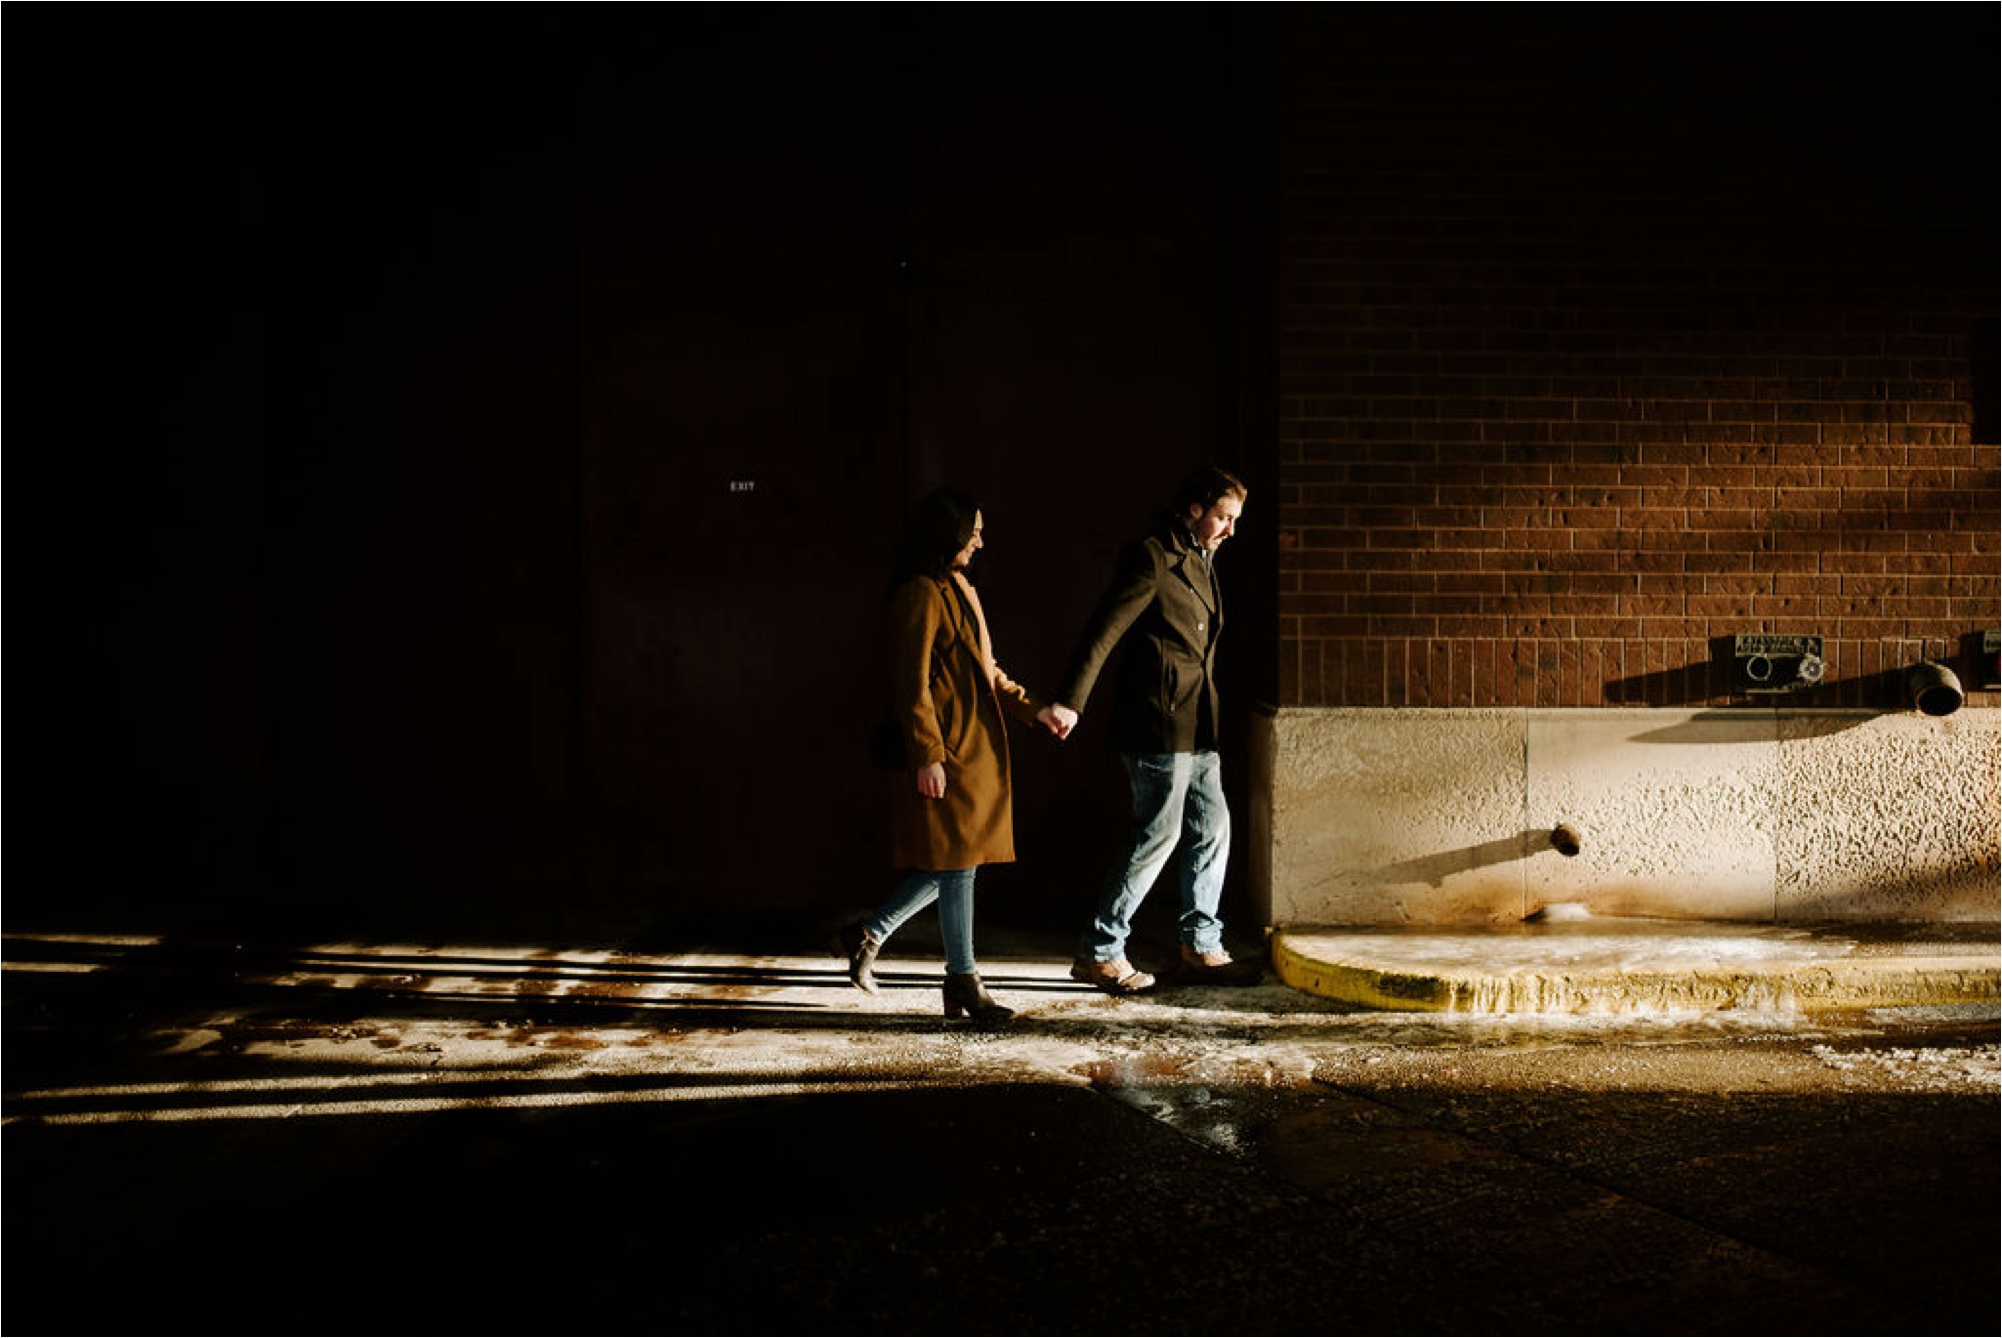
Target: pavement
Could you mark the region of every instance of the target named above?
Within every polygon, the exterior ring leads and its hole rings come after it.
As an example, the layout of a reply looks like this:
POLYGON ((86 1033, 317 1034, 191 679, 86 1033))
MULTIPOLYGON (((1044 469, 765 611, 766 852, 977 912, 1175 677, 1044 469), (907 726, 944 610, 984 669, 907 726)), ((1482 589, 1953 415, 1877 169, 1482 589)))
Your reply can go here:
POLYGON ((929 916, 909 924, 879 963, 880 995, 858 993, 821 945, 832 914, 758 911, 729 923, 528 933, 142 934, 15 925, 5 934, 0 1325, 9 1334, 1317 1333, 1994 1334, 2002 1313, 2002 1091, 1993 925, 1780 929, 1607 923, 1476 932, 1297 931, 1243 950, 1264 968, 1239 986, 1174 984, 1139 998, 1110 998, 1068 980, 1069 934, 1040 925, 982 924, 983 973, 1017 1018, 995 1030, 942 1019, 929 916), (1704 990, 1664 996, 1659 982, 1696 976, 1704 990))

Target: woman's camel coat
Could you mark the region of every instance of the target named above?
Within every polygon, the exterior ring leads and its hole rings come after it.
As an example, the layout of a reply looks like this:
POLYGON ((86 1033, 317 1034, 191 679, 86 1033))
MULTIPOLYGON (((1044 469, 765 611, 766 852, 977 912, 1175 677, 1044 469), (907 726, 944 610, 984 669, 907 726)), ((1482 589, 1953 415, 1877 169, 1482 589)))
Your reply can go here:
POLYGON ((936 801, 920 795, 909 771, 892 778, 892 860, 894 867, 946 871, 1014 861, 1010 759, 1006 714, 1030 724, 1043 704, 999 668, 976 591, 956 572, 945 578, 915 577, 893 594, 889 611, 892 652, 893 715, 912 769, 942 761, 946 770, 946 793, 936 801))

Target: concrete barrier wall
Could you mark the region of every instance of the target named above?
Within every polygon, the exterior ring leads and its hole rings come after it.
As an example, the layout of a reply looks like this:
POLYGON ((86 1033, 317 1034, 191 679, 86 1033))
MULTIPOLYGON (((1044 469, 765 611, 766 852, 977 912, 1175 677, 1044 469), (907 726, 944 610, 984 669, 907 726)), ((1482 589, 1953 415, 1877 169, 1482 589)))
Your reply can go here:
POLYGON ((1262 713, 1254 723, 1250 869, 1253 893, 1271 926, 1501 923, 1543 913, 1771 921, 1994 920, 2000 918, 1998 828, 2002 826, 2002 711, 1968 707, 1950 716, 1831 710, 1548 709, 1389 710, 1296 708, 1262 713), (1577 833, 1576 854, 1563 854, 1551 841, 1559 825, 1577 833))

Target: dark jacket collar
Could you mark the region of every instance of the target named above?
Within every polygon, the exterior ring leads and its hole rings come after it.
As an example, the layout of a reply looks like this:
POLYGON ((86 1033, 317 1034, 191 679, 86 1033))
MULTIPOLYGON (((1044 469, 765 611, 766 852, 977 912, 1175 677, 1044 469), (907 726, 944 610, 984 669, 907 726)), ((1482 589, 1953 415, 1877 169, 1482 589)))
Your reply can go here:
POLYGON ((1159 536, 1171 555, 1171 568, 1213 612, 1219 607, 1219 600, 1209 555, 1202 550, 1179 519, 1171 518, 1164 523, 1159 536))

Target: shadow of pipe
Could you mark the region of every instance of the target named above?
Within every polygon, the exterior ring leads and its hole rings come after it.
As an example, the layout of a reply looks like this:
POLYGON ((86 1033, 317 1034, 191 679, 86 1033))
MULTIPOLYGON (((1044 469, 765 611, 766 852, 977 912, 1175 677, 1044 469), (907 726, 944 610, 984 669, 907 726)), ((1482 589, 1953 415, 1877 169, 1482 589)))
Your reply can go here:
POLYGON ((1534 828, 1509 837, 1445 851, 1381 867, 1375 873, 1381 881, 1395 883, 1424 883, 1437 888, 1449 877, 1503 864, 1552 849, 1551 828, 1534 828))

